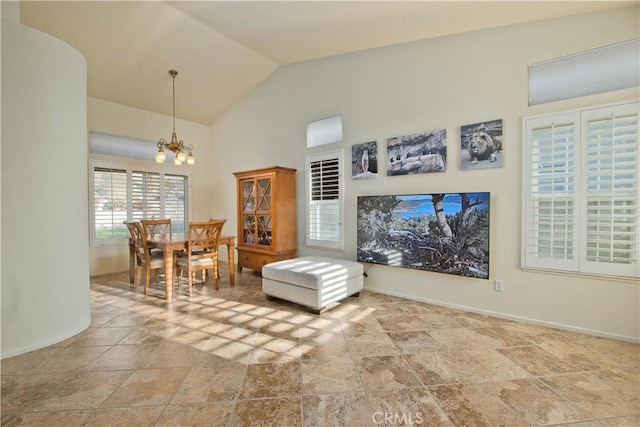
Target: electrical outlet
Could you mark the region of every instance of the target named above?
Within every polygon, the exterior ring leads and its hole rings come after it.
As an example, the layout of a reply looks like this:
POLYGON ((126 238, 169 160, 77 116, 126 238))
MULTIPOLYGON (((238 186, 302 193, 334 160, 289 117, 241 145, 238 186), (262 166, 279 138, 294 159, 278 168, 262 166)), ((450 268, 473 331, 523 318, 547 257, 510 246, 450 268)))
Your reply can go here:
POLYGON ((504 291, 503 290, 503 281, 501 280, 495 280, 494 283, 494 290, 500 292, 504 291))

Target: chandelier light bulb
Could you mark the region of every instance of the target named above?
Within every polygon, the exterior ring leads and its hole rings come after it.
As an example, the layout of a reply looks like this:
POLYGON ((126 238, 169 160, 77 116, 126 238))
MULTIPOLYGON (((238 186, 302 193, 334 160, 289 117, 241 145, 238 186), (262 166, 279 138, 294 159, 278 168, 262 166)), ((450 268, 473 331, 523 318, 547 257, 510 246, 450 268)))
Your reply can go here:
POLYGON ((164 163, 164 162, 166 159, 166 155, 162 148, 156 153, 155 158, 156 162, 159 163, 164 163))

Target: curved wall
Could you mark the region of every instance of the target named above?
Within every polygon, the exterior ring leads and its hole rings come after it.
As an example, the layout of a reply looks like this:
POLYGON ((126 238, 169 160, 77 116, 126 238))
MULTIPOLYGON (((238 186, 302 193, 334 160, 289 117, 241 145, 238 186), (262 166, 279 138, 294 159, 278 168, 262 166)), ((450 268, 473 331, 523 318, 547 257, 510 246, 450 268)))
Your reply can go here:
POLYGON ((1 39, 2 68, 1 171, 2 208, 1 225, 1 357, 8 357, 53 344, 76 334, 90 325, 88 230, 87 138, 87 61, 74 49, 53 37, 11 21, 3 20, 1 39))

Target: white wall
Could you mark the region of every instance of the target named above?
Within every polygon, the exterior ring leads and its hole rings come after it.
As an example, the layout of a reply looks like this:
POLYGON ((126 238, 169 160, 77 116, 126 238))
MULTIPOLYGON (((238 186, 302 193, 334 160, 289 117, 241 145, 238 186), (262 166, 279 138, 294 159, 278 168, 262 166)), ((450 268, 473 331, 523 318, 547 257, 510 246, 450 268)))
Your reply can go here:
MULTIPOLYGON (((381 266, 372 267, 365 282, 367 289, 466 309, 623 339, 636 341, 640 338, 639 283, 525 272, 520 269, 521 171, 521 117, 581 106, 638 97, 638 89, 626 90, 531 107, 527 107, 527 65, 549 59, 637 37, 639 25, 638 8, 634 7, 481 31, 348 54, 286 66, 276 72, 214 124, 213 138, 216 154, 212 161, 214 175, 212 193, 219 200, 235 200, 235 182, 230 172, 272 165, 298 167, 298 252, 303 255, 314 252, 305 246, 304 154, 339 148, 345 149, 346 177, 345 231, 347 243, 344 253, 329 253, 333 256, 356 259, 356 199, 357 195, 491 191, 491 266, 490 281, 381 266), (384 175, 387 138, 442 128, 447 128, 448 168, 446 173, 391 177, 384 175), (460 125, 503 118, 505 147, 503 169, 464 171, 459 168, 460 125), (349 170, 351 145, 377 139, 382 172, 377 179, 351 180, 349 170), (343 115, 344 142, 310 150, 305 147, 306 123, 338 113, 343 115), (504 293, 493 292, 493 279, 504 280, 504 293)), ((235 205, 229 202, 223 209, 226 218, 234 219, 235 205)))
POLYGON ((2 19, 9 20, 19 23, 20 19, 20 1, 13 1, 3 0, 0 4, 0 16, 2 19))
POLYGON ((88 226, 86 147, 87 64, 84 58, 71 47, 50 36, 12 21, 2 20, 2 150, 1 159, 2 207, 1 230, 2 239, 1 304, 2 358, 53 344, 76 334, 90 325, 89 287, 88 226))
MULTIPOLYGON (((172 126, 172 117, 149 112, 93 98, 88 98, 88 126, 89 130, 153 141, 163 138, 169 140, 171 136, 172 126)), ((195 166, 181 166, 192 171, 192 197, 193 203, 191 220, 204 220, 221 215, 220 204, 213 194, 211 159, 216 157, 211 140, 211 129, 206 126, 183 120, 176 119, 176 135, 186 143, 194 145, 195 166)), ((126 245, 107 245, 90 247, 90 272, 91 276, 128 270, 128 249, 126 245)), ((221 260, 226 260, 226 249, 221 249, 220 254, 221 260)), ((232 228, 226 226, 224 230, 225 234, 232 234, 232 228)), ((155 159, 149 158, 149 164, 156 168, 155 159)))

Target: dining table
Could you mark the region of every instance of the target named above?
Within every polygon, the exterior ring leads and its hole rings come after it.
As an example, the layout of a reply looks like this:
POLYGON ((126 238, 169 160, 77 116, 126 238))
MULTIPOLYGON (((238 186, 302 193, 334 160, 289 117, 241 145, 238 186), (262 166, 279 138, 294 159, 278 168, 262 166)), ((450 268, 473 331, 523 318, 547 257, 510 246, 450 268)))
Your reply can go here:
MULTIPOLYGON (((147 240, 148 248, 157 248, 163 250, 165 263, 165 291, 167 300, 171 300, 173 295, 173 279, 174 251, 181 250, 186 250, 188 241, 184 239, 184 234, 174 234, 171 240, 147 240)), ((230 285, 234 287, 235 281, 234 256, 235 244, 235 236, 223 235, 218 238, 218 245, 227 245, 230 285)), ((136 263, 135 256, 136 256, 134 244, 130 240, 129 247, 129 267, 130 283, 134 283, 135 279, 135 267, 136 263)))

